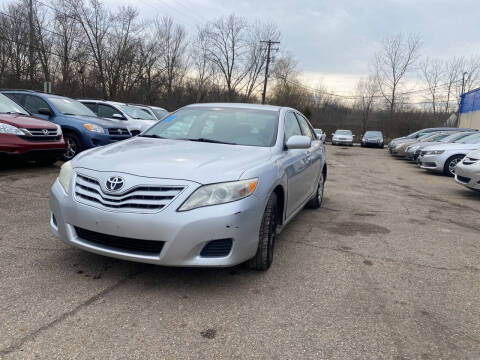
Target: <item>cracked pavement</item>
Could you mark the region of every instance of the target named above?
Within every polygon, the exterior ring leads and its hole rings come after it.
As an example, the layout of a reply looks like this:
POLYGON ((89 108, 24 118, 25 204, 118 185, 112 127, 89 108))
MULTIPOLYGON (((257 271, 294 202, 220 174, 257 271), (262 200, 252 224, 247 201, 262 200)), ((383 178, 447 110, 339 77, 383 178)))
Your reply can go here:
POLYGON ((251 272, 240 266, 228 269, 191 269, 158 267, 106 258, 69 247, 54 238, 49 231, 48 191, 58 172, 58 167, 25 166, 0 170, 0 359, 51 359, 240 358, 383 359, 480 359, 480 195, 458 185, 450 178, 428 173, 407 162, 391 158, 385 150, 326 146, 329 174, 325 190, 324 207, 319 211, 303 210, 284 230, 278 239, 273 267, 266 273, 251 272))

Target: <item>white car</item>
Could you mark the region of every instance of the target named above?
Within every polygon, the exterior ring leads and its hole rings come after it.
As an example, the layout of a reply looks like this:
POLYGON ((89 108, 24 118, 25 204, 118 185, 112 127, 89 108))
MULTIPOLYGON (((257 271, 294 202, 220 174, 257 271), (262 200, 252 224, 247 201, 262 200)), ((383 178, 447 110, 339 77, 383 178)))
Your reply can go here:
POLYGON ((467 154, 462 161, 457 164, 455 171, 455 179, 458 183, 467 187, 473 190, 480 191, 480 150, 476 150, 467 154))
POLYGON ((314 129, 314 130, 316 134, 318 139, 319 139, 324 143, 325 143, 326 137, 326 136, 325 132, 321 129, 314 129))
POLYGON ((352 146, 353 144, 353 138, 354 136, 350 130, 343 130, 337 129, 332 135, 332 145, 347 145, 352 146))
POLYGON ((165 109, 160 107, 146 105, 138 104, 130 104, 128 105, 133 105, 145 111, 158 120, 160 120, 170 113, 165 109))
POLYGON ((118 102, 99 100, 84 99, 86 100, 78 100, 95 113, 97 116, 111 120, 115 120, 124 124, 129 130, 133 136, 137 135, 154 125, 159 120, 149 112, 137 106, 118 102))
POLYGON ((451 176, 455 176, 455 167, 465 156, 469 152, 480 149, 480 134, 473 134, 451 143, 440 143, 437 145, 433 145, 423 148, 418 159, 419 166, 424 169, 436 172, 442 172, 446 175, 451 176))

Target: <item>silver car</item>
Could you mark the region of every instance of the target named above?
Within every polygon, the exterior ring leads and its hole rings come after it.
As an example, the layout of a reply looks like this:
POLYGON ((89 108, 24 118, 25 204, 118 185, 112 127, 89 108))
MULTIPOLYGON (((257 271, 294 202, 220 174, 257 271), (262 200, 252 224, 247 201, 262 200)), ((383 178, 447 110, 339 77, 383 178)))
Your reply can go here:
POLYGON ((133 136, 137 135, 154 125, 159 120, 151 112, 134 105, 111 101, 83 99, 79 101, 92 110, 97 116, 111 120, 115 120, 125 125, 129 130, 133 136))
POLYGON ((475 150, 475 151, 468 153, 461 162, 458 163, 455 169, 455 179, 459 184, 463 185, 472 190, 480 191, 480 150, 475 150))
POLYGON ((313 208, 321 207, 327 170, 323 145, 304 116, 294 109, 282 107, 244 104, 197 104, 181 108, 139 136, 120 143, 84 152, 62 166, 59 176, 52 186, 50 199, 51 219, 50 223, 53 234, 68 244, 95 253, 122 259, 171 266, 232 266, 246 261, 251 268, 264 271, 271 266, 276 235, 306 205, 313 208))
POLYGON ((419 166, 424 169, 436 172, 442 172, 448 176, 455 176, 455 167, 464 157, 468 153, 474 150, 480 149, 480 132, 463 138, 452 143, 432 145, 423 148, 418 159, 419 166))
POLYGON ((347 145, 352 146, 353 144, 353 138, 354 136, 350 130, 345 130, 337 129, 332 135, 332 145, 347 145))

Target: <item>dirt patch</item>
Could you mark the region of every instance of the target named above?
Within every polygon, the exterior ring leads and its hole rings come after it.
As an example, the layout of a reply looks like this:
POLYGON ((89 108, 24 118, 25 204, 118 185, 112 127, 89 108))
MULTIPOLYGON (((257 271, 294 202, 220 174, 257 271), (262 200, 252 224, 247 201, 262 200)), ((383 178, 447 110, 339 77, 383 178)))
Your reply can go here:
POLYGON ((381 234, 386 234, 390 233, 390 229, 375 224, 363 222, 341 222, 329 227, 327 227, 326 230, 331 233, 347 236, 352 236, 358 234, 364 235, 381 234))
POLYGON ((354 213, 355 216, 365 217, 369 217, 376 216, 376 214, 374 213, 364 212, 360 212, 358 213, 354 213))
POLYGON ((333 154, 336 156, 351 156, 354 154, 352 153, 341 152, 337 152, 333 154))

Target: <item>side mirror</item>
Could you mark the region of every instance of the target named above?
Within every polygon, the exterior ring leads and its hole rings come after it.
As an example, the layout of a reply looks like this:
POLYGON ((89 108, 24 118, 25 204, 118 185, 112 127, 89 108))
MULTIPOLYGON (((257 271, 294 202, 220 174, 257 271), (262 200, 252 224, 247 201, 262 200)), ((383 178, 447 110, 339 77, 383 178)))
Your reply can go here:
POLYGON ((121 120, 125 120, 124 119, 123 115, 122 115, 118 113, 114 113, 112 116, 112 118, 121 120))
POLYGON ((307 149, 311 147, 312 139, 307 136, 295 135, 293 136, 292 136, 287 140, 286 145, 287 149, 307 149))
POLYGON ((52 116, 53 115, 52 111, 48 108, 39 108, 38 113, 39 114, 48 116, 52 116))

